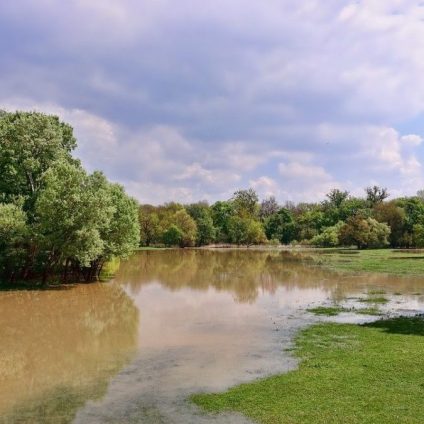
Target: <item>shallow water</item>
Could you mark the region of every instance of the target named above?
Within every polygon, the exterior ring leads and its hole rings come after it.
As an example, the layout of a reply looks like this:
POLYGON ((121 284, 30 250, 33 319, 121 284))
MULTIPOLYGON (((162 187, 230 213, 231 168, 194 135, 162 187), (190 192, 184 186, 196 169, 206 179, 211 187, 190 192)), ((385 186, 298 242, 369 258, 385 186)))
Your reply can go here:
MULTIPOLYGON (((372 297, 372 293, 384 291, 389 303, 378 307, 385 313, 416 313, 424 308, 424 279, 365 274, 359 275, 332 272, 306 263, 299 256, 277 251, 231 250, 216 251, 202 250, 166 250, 141 252, 124 263, 113 282, 105 284, 81 285, 61 290, 0 292, 0 422, 5 423, 237 423, 248 422, 243 417, 234 415, 205 416, 186 400, 189 395, 199 391, 223 390, 231 385, 293 368, 297 364, 285 349, 290 347, 293 334, 301 327, 318 319, 305 311, 308 307, 335 303, 356 308, 372 306, 359 301, 372 297)), ((358 322, 376 318, 346 312, 335 320, 358 322)))

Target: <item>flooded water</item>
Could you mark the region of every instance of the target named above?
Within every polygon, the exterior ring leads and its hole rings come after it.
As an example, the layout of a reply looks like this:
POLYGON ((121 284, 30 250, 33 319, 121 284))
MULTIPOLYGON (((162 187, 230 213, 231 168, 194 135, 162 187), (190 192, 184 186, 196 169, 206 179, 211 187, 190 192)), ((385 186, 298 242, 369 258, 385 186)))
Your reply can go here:
MULTIPOLYGON (((299 328, 319 319, 305 310, 314 306, 336 304, 357 308, 370 307, 374 295, 387 297, 389 303, 376 306, 385 313, 415 313, 424 309, 424 279, 369 274, 357 275, 333 272, 312 266, 295 255, 286 252, 243 250, 165 250, 140 252, 122 265, 114 281, 102 284, 82 285, 59 290, 0 292, 0 423, 247 423, 243 416, 231 415, 206 416, 186 400, 194 392, 223 390, 231 385, 291 369, 297 365, 287 350, 291 345, 292 336, 299 328)), ((333 320, 358 322, 376 318, 346 312, 333 320)))

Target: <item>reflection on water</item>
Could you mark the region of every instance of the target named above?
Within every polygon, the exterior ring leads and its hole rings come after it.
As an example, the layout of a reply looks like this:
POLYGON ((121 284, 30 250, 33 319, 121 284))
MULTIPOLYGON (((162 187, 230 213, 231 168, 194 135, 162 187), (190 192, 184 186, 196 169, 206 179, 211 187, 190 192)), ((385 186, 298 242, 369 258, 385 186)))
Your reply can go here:
POLYGON ((4 422, 14 422, 12 417, 20 417, 20 422, 131 423, 247 423, 243 417, 232 415, 204 416, 185 399, 192 393, 202 390, 220 390, 236 383, 288 370, 296 364, 286 351, 296 330, 317 318, 304 312, 308 306, 364 296, 370 290, 383 289, 393 301, 385 308, 422 309, 424 298, 415 293, 424 292, 424 279, 376 275, 358 276, 332 272, 309 264, 296 255, 280 252, 245 250, 165 250, 141 252, 123 264, 112 284, 80 286, 64 291, 0 293, 0 413, 4 422), (402 296, 390 296, 401 291, 402 296))
POLYGON ((136 294, 146 285, 156 282, 173 291, 185 288, 205 291, 212 288, 218 291, 223 291, 232 293, 236 301, 254 303, 262 292, 276 293, 278 288, 293 289, 317 289, 329 291, 335 299, 372 287, 382 287, 389 291, 413 292, 423 288, 423 279, 418 277, 402 277, 380 274, 365 274, 361 276, 333 271, 318 266, 309 266, 303 254, 284 251, 236 250, 165 250, 163 251, 147 251, 133 257, 122 266, 116 280, 130 288, 132 293, 136 294))
POLYGON ((0 422, 9 423, 67 423, 73 419, 78 408, 82 406, 88 398, 99 398, 105 393, 109 380, 127 363, 136 346, 137 341, 138 311, 131 300, 120 287, 112 285, 85 285, 63 290, 37 291, 0 292, 0 422))

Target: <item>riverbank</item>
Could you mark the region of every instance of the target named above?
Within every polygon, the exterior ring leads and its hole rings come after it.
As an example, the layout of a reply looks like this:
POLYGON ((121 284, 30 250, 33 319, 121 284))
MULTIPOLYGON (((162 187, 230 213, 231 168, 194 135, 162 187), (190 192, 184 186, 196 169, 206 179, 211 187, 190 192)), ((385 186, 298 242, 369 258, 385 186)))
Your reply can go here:
POLYGON ((300 360, 299 368, 287 373, 235 387, 222 394, 198 394, 190 398, 199 406, 209 412, 237 411, 260 423, 357 423, 370 422, 375 423, 424 422, 422 371, 424 364, 424 321, 422 317, 402 317, 375 321, 364 325, 327 323, 316 324, 301 331, 296 338, 294 353, 300 360))

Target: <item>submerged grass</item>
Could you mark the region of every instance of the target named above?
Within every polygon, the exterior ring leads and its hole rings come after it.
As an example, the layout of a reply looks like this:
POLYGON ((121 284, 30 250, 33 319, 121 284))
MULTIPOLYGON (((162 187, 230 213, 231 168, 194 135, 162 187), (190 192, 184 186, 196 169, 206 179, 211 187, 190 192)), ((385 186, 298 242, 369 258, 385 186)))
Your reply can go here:
POLYGON ((309 312, 319 316, 336 316, 344 312, 348 313, 352 313, 364 315, 371 315, 375 316, 382 315, 382 312, 375 306, 368 307, 364 308, 348 308, 338 305, 333 306, 320 306, 312 308, 307 309, 307 312, 309 312))
POLYGON ((320 306, 316 307, 307 309, 307 311, 312 313, 316 315, 332 316, 336 316, 340 313, 349 311, 350 310, 340 306, 320 306))
POLYGON ((386 298, 381 296, 382 297, 373 297, 361 298, 357 301, 364 303, 381 304, 385 304, 389 302, 390 301, 386 298))
POLYGON ((358 272, 380 272, 401 275, 424 275, 424 256, 417 256, 417 253, 423 253, 423 251, 395 251, 390 249, 350 250, 346 249, 342 250, 329 249, 325 251, 324 250, 308 251, 315 263, 335 269, 358 272), (357 252, 354 254, 348 255, 349 252, 357 252), (349 257, 347 261, 347 254, 349 257))
POLYGON ((364 325, 326 323, 314 325, 302 331, 296 338, 295 354, 300 358, 299 369, 280 375, 235 387, 224 393, 214 394, 200 394, 192 396, 193 401, 207 411, 216 412, 228 410, 237 411, 262 424, 295 423, 420 423, 424 422, 424 383, 422 371, 424 367, 424 321, 422 317, 402 317, 383 320, 364 325))

